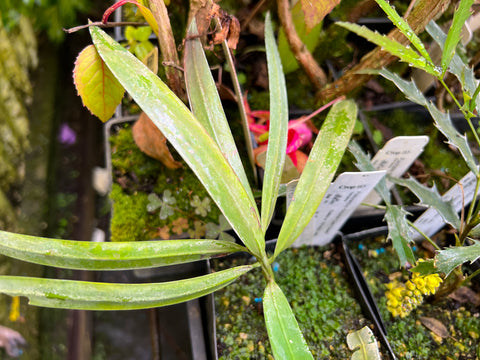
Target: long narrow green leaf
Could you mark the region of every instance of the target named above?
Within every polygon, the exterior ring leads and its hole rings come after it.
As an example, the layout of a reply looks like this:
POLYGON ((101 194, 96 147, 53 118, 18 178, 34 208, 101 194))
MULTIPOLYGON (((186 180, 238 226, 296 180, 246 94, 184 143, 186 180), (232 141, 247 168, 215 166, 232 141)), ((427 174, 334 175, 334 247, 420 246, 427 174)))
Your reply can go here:
POLYGON ((395 183, 406 187, 416 195, 420 199, 420 203, 429 207, 433 207, 441 216, 445 222, 453 226, 454 228, 459 229, 461 225, 459 217, 452 202, 444 200, 437 190, 435 184, 431 189, 421 184, 413 178, 404 179, 396 178, 389 178, 389 180, 395 183))
POLYGON ((411 48, 403 45, 394 40, 391 39, 384 35, 382 35, 369 29, 364 26, 358 26, 360 25, 344 22, 335 23, 365 38, 369 41, 379 46, 384 50, 399 58, 400 60, 408 63, 412 66, 421 69, 434 76, 439 77, 439 71, 431 62, 411 48))
POLYGON ((453 21, 448 33, 442 55, 441 63, 443 75, 445 73, 455 53, 457 46, 461 39, 461 30, 468 18, 472 14, 470 10, 475 0, 461 0, 459 5, 457 9, 454 13, 453 21))
POLYGON ((354 101, 346 100, 335 104, 330 111, 313 146, 307 163, 300 178, 280 232, 275 251, 275 257, 283 250, 293 243, 307 225, 320 204, 326 191, 330 185, 350 139, 357 116, 357 107, 354 101))
POLYGON ((199 122, 177 96, 154 74, 142 63, 98 27, 90 27, 91 35, 98 52, 117 79, 170 142, 195 173, 234 229, 250 251, 257 256, 261 257, 265 252, 265 243, 256 206, 219 148, 199 122))
POLYGON ((12 296, 24 296, 28 298, 30 304, 38 306, 57 308, 87 310, 126 310, 141 309, 164 306, 179 303, 203 296, 222 288, 253 268, 252 266, 242 266, 190 279, 160 283, 140 284, 123 284, 103 283, 13 276, 0 276, 0 292, 12 296))
POLYGON ((435 267, 438 272, 443 272, 448 276, 455 268, 463 264, 468 261, 472 263, 480 258, 480 241, 474 239, 474 244, 470 246, 454 247, 448 248, 440 251, 436 254, 435 259, 435 267))
POLYGON ((225 115, 221 101, 205 55, 204 50, 198 35, 195 19, 193 18, 185 44, 184 57, 184 64, 186 87, 192 112, 208 133, 216 142, 227 160, 239 178, 243 186, 253 202, 253 195, 242 163, 225 115))
POLYGON ((430 56, 425 47, 423 43, 420 39, 407 23, 387 1, 383 0, 376 0, 377 3, 387 15, 388 17, 393 23, 405 36, 420 53, 421 55, 431 63, 432 63, 430 56))
POLYGON ((270 281, 267 286, 264 293, 263 304, 264 315, 267 329, 273 352, 275 358, 287 360, 314 359, 309 350, 305 340, 299 327, 288 301, 282 291, 275 282, 270 281))
POLYGON ((269 13, 267 13, 265 24, 265 36, 268 70, 270 98, 270 116, 269 135, 264 179, 262 191, 262 201, 261 214, 262 228, 264 232, 266 231, 271 219, 274 209, 277 197, 282 173, 284 166, 286 154, 288 127, 288 104, 286 86, 280 56, 276 45, 269 13))
POLYGON ((0 254, 26 261, 43 265, 82 270, 116 270, 148 268, 191 262, 239 251, 246 251, 245 248, 232 242, 213 240, 179 240, 124 242, 105 242, 75 241, 45 238, 0 231, 0 254))

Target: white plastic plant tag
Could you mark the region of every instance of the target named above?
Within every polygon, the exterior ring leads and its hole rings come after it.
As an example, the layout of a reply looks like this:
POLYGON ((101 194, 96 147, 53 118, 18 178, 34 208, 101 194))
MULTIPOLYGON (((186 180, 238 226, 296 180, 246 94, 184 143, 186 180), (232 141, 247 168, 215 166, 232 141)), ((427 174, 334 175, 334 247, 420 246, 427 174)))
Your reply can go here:
MULTIPOLYGON (((469 172, 455 185, 448 190, 442 197, 445 201, 452 201, 454 207, 457 212, 460 212, 463 206, 467 206, 473 198, 476 184, 476 178, 473 172, 469 172)), ((438 212, 433 208, 428 208, 414 223, 414 225, 425 234, 430 237, 440 230, 445 224, 444 220, 438 212)), ((411 227, 410 232, 411 237, 415 240, 420 240, 424 238, 415 230, 411 227)), ((477 194, 477 196, 480 192, 480 190, 477 194)))
MULTIPOLYGON (((381 150, 379 150, 372 160, 372 163, 376 170, 386 170, 389 175, 393 177, 401 177, 408 169, 415 160, 423 151, 429 140, 429 136, 399 136, 389 140, 381 150)), ((375 190, 372 190, 364 200, 363 203, 375 205, 379 204, 382 200, 380 196, 375 190)), ((387 186, 389 190, 393 185, 392 183, 387 181, 387 186)), ((360 207, 363 209, 368 208, 365 206, 360 207)))
MULTIPOLYGON (((293 245, 293 247, 299 247, 303 245, 313 245, 322 246, 331 242, 344 223, 363 200, 366 195, 371 191, 387 172, 383 171, 363 172, 349 172, 343 173, 337 177, 336 181, 329 187, 320 205, 308 225, 293 245)), ((293 196, 297 181, 287 184, 287 207, 293 196)))

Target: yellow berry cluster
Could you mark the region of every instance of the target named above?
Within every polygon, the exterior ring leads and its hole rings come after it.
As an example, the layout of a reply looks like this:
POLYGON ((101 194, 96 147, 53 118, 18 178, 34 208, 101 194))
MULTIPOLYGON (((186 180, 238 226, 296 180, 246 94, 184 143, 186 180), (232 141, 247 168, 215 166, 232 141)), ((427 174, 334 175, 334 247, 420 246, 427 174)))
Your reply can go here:
POLYGON ((386 285, 388 290, 386 291, 385 295, 387 299, 387 309, 391 312, 394 317, 399 316, 403 318, 409 314, 414 309, 423 302, 424 295, 434 294, 436 290, 442 281, 441 277, 437 274, 433 274, 421 276, 419 273, 413 273, 411 279, 404 283, 395 280, 386 285))

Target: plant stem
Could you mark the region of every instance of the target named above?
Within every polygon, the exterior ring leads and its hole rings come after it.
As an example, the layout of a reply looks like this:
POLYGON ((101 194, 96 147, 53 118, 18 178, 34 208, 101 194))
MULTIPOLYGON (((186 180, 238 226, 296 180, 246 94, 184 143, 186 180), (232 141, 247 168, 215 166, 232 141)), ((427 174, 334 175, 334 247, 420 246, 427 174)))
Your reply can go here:
POLYGON ((67 29, 63 29, 64 32, 69 33, 73 33, 86 28, 93 26, 95 26, 103 28, 108 28, 120 26, 148 26, 148 23, 144 22, 110 22, 104 23, 100 21, 96 21, 98 22, 92 22, 88 24, 78 26, 67 29))
MULTIPOLYGON (((176 64, 176 66, 180 66, 179 58, 167 9, 163 0, 149 0, 149 7, 158 25, 158 35, 160 48, 163 62, 176 64)), ((172 90, 178 97, 184 101, 187 99, 184 87, 183 74, 174 67, 170 66, 165 66, 165 72, 167 79, 167 83, 172 90)))
POLYGON ((466 221, 466 224, 469 224, 471 220, 473 215, 473 211, 476 205, 476 200, 477 196, 480 186, 480 177, 478 176, 477 175, 476 184, 475 190, 471 205, 470 206, 466 221))
POLYGON ((475 116, 469 111, 465 111, 462 106, 456 98, 455 96, 450 89, 446 84, 443 79, 443 78, 439 77, 438 79, 443 86, 451 97, 457 106, 464 116, 474 136, 478 146, 480 147, 480 139, 471 121, 471 118, 475 116))
POLYGON ((300 38, 295 28, 290 9, 290 0, 277 0, 277 7, 278 15, 286 36, 290 48, 296 59, 306 73, 316 90, 320 90, 327 82, 326 74, 309 51, 300 38))
POLYGON ((471 280, 476 276, 480 274, 480 268, 478 269, 471 274, 466 277, 462 282, 461 280, 460 286, 464 285, 465 284, 471 280))
POLYGON ((407 219, 407 223, 421 235, 437 250, 441 250, 439 246, 428 236, 423 232, 412 222, 408 220, 407 219))
MULTIPOLYGON (((250 164, 253 172, 254 182, 257 187, 258 185, 258 176, 253 153, 253 145, 249 128, 247 115, 245 105, 243 99, 242 91, 240 83, 239 83, 233 58, 229 48, 226 40, 222 42, 222 47, 224 51, 229 68, 232 81, 240 114, 244 136, 245 141, 250 164)), ((221 26, 221 25, 217 18, 215 18, 216 26, 221 26)))
POLYGON ((264 255, 261 260, 260 263, 261 263, 262 271, 267 281, 274 280, 274 275, 272 267, 271 267, 269 259, 264 255))

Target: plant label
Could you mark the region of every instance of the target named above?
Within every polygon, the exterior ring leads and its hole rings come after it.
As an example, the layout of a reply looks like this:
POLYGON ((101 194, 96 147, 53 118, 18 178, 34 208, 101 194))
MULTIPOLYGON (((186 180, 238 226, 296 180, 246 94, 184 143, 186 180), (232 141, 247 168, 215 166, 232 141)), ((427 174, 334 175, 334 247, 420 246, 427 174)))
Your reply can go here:
MULTIPOLYGON (((473 172, 469 172, 455 185, 448 190, 441 198, 445 201, 450 201, 457 212, 460 212, 464 206, 466 207, 472 200, 475 192, 476 182, 476 178, 473 172)), ((414 225, 425 234, 430 237, 440 230, 445 224, 445 222, 439 213, 433 208, 428 208, 414 223, 414 225)), ((410 230, 410 234, 413 239, 419 240, 424 238, 415 229, 411 228, 410 230)), ((477 194, 477 196, 480 192, 480 190, 477 194)))
MULTIPOLYGON (((349 172, 343 173, 337 177, 336 181, 328 188, 320 205, 308 225, 293 245, 293 247, 299 247, 303 245, 311 245, 322 246, 330 243, 345 222, 366 196, 386 174, 385 170, 380 171, 366 172, 349 172)), ((290 204, 297 182, 293 181, 287 185, 287 206, 290 204)))
MULTIPOLYGON (((386 170, 389 175, 393 177, 401 177, 408 169, 415 160, 423 151, 429 140, 429 136, 399 136, 389 140, 381 150, 379 150, 372 160, 372 163, 376 170, 386 170)), ((379 194, 373 189, 364 200, 363 203, 375 205, 379 204, 382 200, 379 194)), ((386 181, 388 189, 392 187, 393 183, 386 181)), ((366 206, 359 207, 363 210, 367 208, 366 206)))

